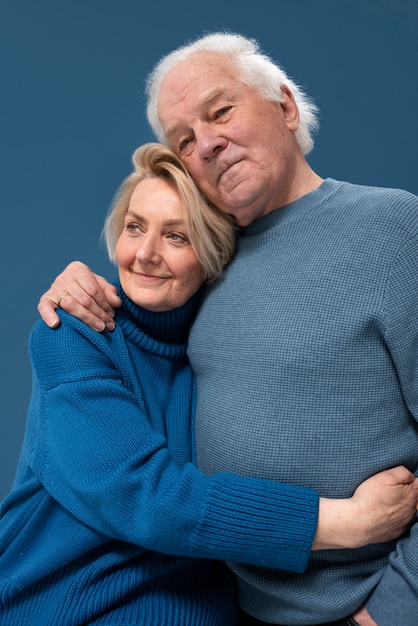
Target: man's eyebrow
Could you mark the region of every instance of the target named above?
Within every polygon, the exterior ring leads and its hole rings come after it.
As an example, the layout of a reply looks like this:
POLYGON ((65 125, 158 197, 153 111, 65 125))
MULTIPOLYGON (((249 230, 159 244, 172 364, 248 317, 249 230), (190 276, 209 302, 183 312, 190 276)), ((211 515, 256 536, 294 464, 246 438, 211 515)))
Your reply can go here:
POLYGON ((213 89, 213 90, 205 94, 203 98, 202 99, 202 104, 210 104, 214 101, 218 99, 220 97, 224 97, 226 94, 225 90, 215 89, 213 89))
POLYGON ((165 130, 164 131, 165 138, 168 139, 171 137, 172 137, 178 133, 180 128, 181 128, 180 124, 173 124, 165 130))

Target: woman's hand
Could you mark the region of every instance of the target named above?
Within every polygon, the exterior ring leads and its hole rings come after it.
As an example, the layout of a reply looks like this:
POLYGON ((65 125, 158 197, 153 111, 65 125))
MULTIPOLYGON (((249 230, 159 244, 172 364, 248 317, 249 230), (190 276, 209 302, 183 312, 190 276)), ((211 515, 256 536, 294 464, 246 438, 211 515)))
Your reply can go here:
POLYGON ((91 328, 100 332, 104 330, 113 330, 115 326, 113 319, 114 315, 114 309, 122 305, 115 288, 102 277, 94 274, 85 264, 76 261, 69 264, 55 280, 48 291, 42 295, 38 304, 38 312, 49 327, 55 327, 59 325, 60 321, 55 309, 61 308, 79 319, 91 328))
POLYGON ((365 607, 362 607, 356 611, 352 616, 356 623, 360 626, 378 626, 376 622, 372 619, 367 610, 365 607))
POLYGON ((392 540, 404 533, 410 526, 416 516, 418 497, 418 479, 408 470, 401 465, 381 472, 364 481, 356 490, 351 498, 338 500, 324 498, 320 499, 318 528, 312 550, 343 548, 356 548, 372 543, 381 543, 392 540))
POLYGON ((352 500, 357 508, 358 521, 360 522, 358 530, 361 545, 372 543, 380 543, 392 540, 404 533, 410 526, 416 516, 418 496, 418 479, 408 470, 402 466, 398 466, 375 475, 360 484, 352 496, 352 500))

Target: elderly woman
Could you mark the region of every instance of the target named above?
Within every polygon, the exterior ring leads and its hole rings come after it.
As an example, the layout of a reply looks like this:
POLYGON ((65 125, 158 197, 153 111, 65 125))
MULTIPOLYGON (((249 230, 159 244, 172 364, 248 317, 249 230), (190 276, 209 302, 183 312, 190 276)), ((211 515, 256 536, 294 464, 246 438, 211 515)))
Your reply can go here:
MULTIPOLYGON (((62 311, 60 327, 52 330, 40 321, 31 332, 30 349, 34 380, 25 440, 12 492, 2 505, 0 529, 0 620, 3 625, 41 624, 45 626, 108 625, 200 626, 231 625, 235 622, 234 586, 228 570, 217 558, 303 571, 313 542, 315 548, 358 546, 372 539, 380 542, 388 537, 380 526, 392 509, 362 523, 360 511, 385 505, 378 476, 361 485, 352 499, 333 502, 321 499, 318 529, 318 495, 307 489, 228 474, 203 475, 192 462, 191 419, 194 403, 193 375, 186 357, 187 333, 197 307, 201 285, 217 278, 234 250, 233 223, 203 200, 180 161, 167 148, 151 143, 134 153, 135 172, 124 181, 105 226, 108 249, 119 268, 121 308, 117 311, 115 332, 99 334, 62 311)), ((407 506, 393 515, 393 534, 402 530, 407 506)))

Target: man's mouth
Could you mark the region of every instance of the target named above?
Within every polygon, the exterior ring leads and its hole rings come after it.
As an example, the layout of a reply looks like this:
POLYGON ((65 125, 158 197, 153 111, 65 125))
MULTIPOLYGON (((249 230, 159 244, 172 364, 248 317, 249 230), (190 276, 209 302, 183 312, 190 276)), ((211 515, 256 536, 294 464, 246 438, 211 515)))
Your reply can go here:
POLYGON ((240 160, 235 161, 223 169, 218 179, 218 183, 221 183, 226 189, 226 191, 231 191, 240 181, 240 176, 243 159, 238 159, 240 160))

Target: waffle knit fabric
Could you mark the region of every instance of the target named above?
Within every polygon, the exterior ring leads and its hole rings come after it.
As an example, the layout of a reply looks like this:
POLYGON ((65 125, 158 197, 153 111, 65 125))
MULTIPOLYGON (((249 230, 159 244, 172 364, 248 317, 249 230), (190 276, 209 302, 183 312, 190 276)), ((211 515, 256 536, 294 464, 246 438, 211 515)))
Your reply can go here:
MULTIPOLYGON (((209 289, 189 336, 189 357, 197 379, 196 445, 198 466, 206 472, 229 471, 309 486, 326 497, 347 497, 363 479, 385 468, 403 464, 418 475, 418 198, 407 192, 359 186, 327 179, 320 187, 302 198, 254 222, 242 231, 236 255, 222 279, 209 289)), ((364 602, 378 626, 416 626, 418 622, 418 524, 407 535, 396 543, 369 546, 358 550, 314 552, 304 575, 234 563, 230 564, 238 579, 240 605, 248 612, 269 623, 296 625, 319 624, 349 615, 364 602)))
POLYGON ((166 313, 150 313, 136 306, 121 292, 123 307, 117 313, 115 332, 98 334, 61 311, 61 325, 54 331, 39 321, 31 332, 30 351, 33 370, 33 389, 24 444, 11 493, 2 504, 0 515, 0 624, 4 626, 79 626, 87 624, 122 626, 229 626, 234 623, 235 608, 234 581, 228 569, 216 559, 226 558, 301 571, 306 566, 317 524, 318 495, 311 490, 222 473, 207 477, 192 464, 191 413, 194 406, 193 376, 186 356, 187 334, 199 295, 180 308, 166 313))

